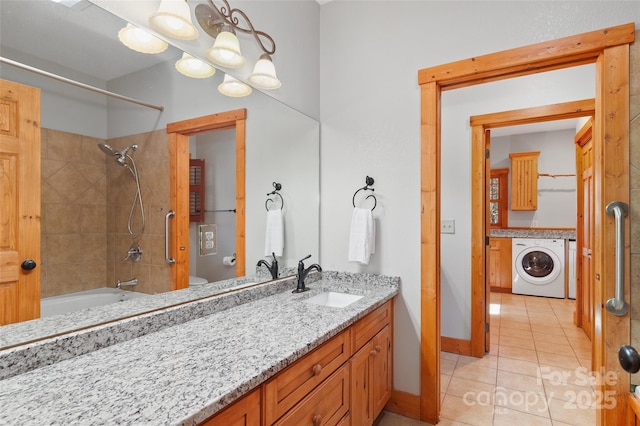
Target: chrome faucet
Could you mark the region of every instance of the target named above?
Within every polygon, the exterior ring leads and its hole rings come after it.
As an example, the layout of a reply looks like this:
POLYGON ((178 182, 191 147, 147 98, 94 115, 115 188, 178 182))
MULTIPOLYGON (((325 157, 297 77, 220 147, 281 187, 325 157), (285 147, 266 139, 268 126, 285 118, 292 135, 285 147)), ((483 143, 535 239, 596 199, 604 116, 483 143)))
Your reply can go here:
POLYGON ((117 280, 117 285, 115 286, 119 289, 121 289, 122 286, 134 286, 138 284, 138 279, 136 278, 132 278, 132 279, 125 281, 117 280))
POLYGON ((257 266, 263 265, 266 266, 270 273, 271 273, 272 279, 277 279, 278 277, 278 263, 274 252, 272 252, 273 260, 273 261, 270 266, 267 261, 266 261, 262 259, 258 261, 257 266))
POLYGON ((124 261, 131 260, 134 262, 139 262, 141 258, 143 252, 141 247, 137 244, 133 243, 128 250, 127 253, 126 258, 125 256, 124 261))
POLYGON ((311 255, 309 255, 299 261, 298 265, 297 284, 297 288, 292 293, 297 293, 304 292, 308 290, 305 286, 304 280, 310 271, 314 269, 319 272, 322 272, 322 268, 317 264, 313 264, 306 268, 305 267, 303 261, 311 257, 311 255))

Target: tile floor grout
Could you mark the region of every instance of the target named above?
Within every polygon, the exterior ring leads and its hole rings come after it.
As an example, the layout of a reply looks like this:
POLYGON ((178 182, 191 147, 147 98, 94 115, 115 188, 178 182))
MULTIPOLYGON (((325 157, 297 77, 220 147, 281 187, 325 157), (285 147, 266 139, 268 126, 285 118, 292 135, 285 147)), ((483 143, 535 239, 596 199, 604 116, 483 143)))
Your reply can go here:
MULTIPOLYGON (((441 420, 438 425, 500 426, 513 424, 562 426, 573 425, 595 425, 595 397, 592 377, 589 372, 591 360, 591 343, 584 332, 573 324, 575 301, 500 293, 491 293, 491 331, 490 352, 481 358, 441 352, 441 420)), ((415 426, 428 424, 385 412, 375 426, 415 426)))

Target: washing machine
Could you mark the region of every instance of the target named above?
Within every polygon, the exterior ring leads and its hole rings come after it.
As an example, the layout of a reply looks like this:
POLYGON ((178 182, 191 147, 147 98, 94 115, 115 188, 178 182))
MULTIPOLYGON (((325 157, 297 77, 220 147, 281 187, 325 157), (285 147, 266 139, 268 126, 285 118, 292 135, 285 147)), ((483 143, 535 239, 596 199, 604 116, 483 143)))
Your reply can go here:
POLYGON ((559 239, 512 238, 512 255, 513 269, 512 293, 517 294, 561 298, 565 298, 565 240, 559 239))

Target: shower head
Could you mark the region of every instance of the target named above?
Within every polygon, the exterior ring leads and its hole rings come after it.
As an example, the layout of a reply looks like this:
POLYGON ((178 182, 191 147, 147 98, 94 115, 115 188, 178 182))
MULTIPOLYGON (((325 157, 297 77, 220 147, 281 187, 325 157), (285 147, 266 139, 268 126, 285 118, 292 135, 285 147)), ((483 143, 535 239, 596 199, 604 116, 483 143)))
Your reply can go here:
POLYGON ((121 151, 116 150, 108 144, 99 143, 98 146, 105 154, 113 156, 118 164, 127 168, 129 168, 128 163, 127 165, 126 159, 129 150, 134 150, 134 151, 138 148, 138 144, 134 144, 125 148, 121 151))
POLYGON ((109 145, 107 144, 99 143, 98 146, 105 154, 113 156, 117 156, 118 154, 118 152, 109 145))

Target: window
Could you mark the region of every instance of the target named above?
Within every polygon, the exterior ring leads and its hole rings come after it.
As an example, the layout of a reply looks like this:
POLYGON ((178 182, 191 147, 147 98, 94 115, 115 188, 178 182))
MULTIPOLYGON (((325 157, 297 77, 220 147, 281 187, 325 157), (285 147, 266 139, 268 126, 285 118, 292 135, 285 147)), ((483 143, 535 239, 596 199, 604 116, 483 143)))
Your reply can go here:
POLYGON ((508 204, 508 177, 509 169, 506 168, 502 169, 492 169, 490 173, 489 188, 489 206, 490 228, 504 228, 508 227, 508 212, 507 208, 508 204))

